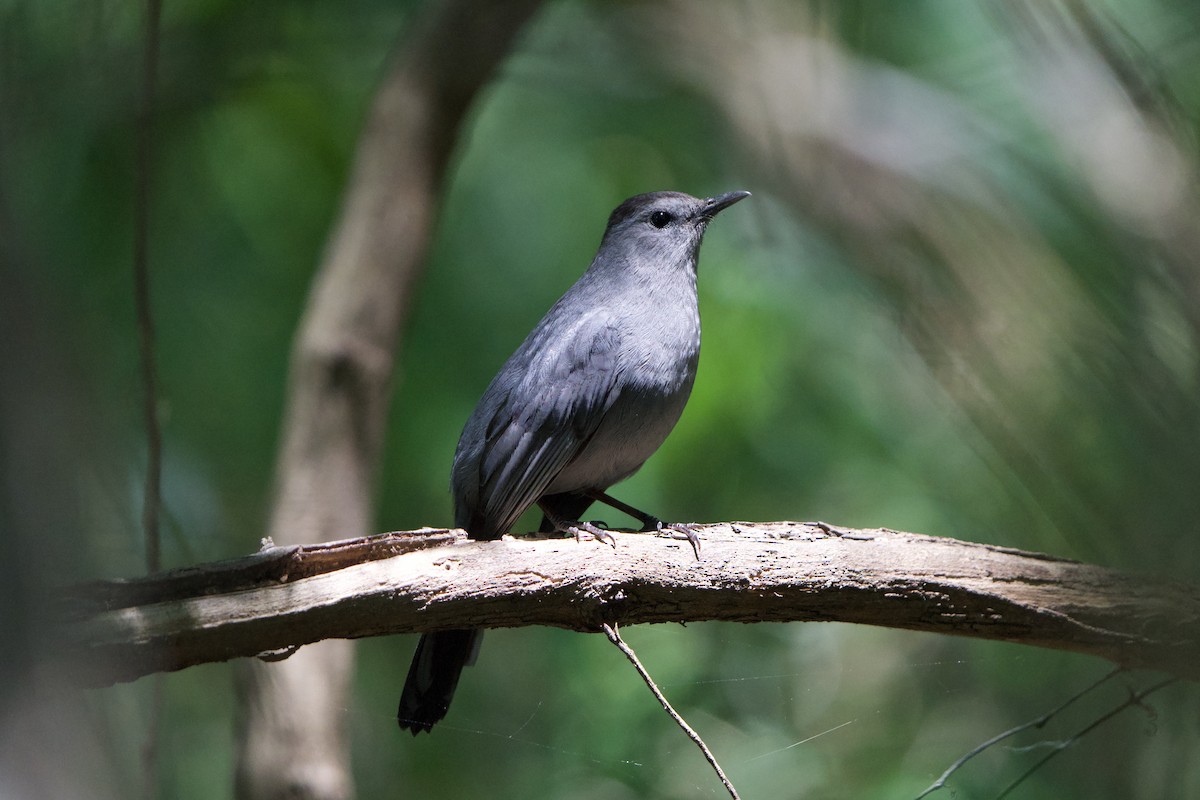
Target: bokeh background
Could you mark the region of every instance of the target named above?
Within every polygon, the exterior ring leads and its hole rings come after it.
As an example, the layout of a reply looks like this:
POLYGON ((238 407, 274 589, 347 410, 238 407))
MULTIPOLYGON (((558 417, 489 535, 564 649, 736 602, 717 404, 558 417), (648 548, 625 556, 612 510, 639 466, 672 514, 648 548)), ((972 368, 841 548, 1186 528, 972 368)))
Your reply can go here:
MULTIPOLYGON (((668 520, 817 519, 850 526, 882 526, 1037 550, 1187 582, 1200 580, 1200 7, 1188 0, 1117 2, 591 2, 546 2, 471 113, 443 190, 435 237, 400 351, 378 513, 380 531, 449 523, 448 468, 460 427, 499 364, 591 259, 611 207, 635 192, 670 188, 701 195, 748 188, 755 196, 720 217, 708 233, 699 271, 705 340, 696 392, 674 435, 619 496, 668 520)), ((165 431, 165 565, 181 566, 256 550, 268 505, 291 337, 338 208, 366 108, 420 3, 183 1, 164 6, 150 252, 165 431)), ((40 589, 82 578, 138 575, 143 569, 138 519, 145 453, 130 265, 141 16, 131 3, 0 2, 0 258, 3 262, 4 541, 9 677, 41 671, 32 645, 40 589)), ((626 636, 747 797, 912 798, 972 745, 1047 711, 1109 670, 1094 659, 1009 645, 832 624, 702 625, 631 628, 626 636)), ((358 797, 684 798, 724 796, 712 773, 604 637, 527 628, 492 632, 443 726, 416 741, 396 729, 393 711, 415 636, 359 642, 356 688, 346 707, 358 797)), ((148 780, 162 798, 232 797, 235 698, 227 664, 170 675, 160 697, 149 681, 81 694, 43 682, 5 682, 0 730, 10 763, 0 797, 125 797, 148 780), (141 755, 152 725, 159 745, 150 769, 141 755)), ((1177 685, 1112 718, 1022 783, 1014 798, 1200 798, 1200 692, 1177 685)), ((1039 758, 1154 677, 1121 676, 1050 723, 972 760, 937 797, 992 798, 1039 758)))

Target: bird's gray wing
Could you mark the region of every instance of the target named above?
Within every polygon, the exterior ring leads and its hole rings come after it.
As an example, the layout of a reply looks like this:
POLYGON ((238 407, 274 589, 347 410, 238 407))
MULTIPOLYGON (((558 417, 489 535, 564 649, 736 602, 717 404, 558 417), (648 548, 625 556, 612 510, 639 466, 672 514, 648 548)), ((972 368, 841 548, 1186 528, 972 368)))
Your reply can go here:
POLYGON ((605 315, 594 310, 560 325, 537 330, 526 340, 493 381, 468 425, 460 451, 456 456, 454 485, 460 525, 479 538, 497 537, 505 533, 582 449, 619 394, 619 331, 608 323, 605 315))

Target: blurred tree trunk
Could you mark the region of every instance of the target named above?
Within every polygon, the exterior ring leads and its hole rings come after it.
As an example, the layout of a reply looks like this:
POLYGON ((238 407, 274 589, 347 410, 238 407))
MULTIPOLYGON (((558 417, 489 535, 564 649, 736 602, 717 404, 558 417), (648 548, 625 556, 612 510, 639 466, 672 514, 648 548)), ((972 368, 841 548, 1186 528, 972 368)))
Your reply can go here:
MULTIPOLYGON (((375 490, 395 356, 413 289, 426 253, 444 174, 466 112, 539 4, 534 0, 495 4, 482 0, 453 0, 432 5, 414 25, 383 82, 367 117, 338 222, 312 289, 292 353, 284 422, 275 476, 276 490, 267 531, 277 545, 310 542, 371 532, 375 490)), ((344 717, 353 662, 352 643, 328 640, 305 648, 284 663, 247 662, 239 673, 237 797, 252 800, 271 798, 348 798, 354 795, 344 717)))

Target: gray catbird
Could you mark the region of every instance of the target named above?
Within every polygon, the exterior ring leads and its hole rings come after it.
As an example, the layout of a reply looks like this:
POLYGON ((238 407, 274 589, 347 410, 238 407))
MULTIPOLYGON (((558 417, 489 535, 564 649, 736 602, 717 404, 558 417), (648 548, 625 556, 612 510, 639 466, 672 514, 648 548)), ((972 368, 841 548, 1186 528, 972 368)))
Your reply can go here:
MULTIPOLYGON (((557 301, 493 379, 464 427, 453 460, 451 486, 455 504, 455 523, 475 539, 499 539, 534 502, 545 512, 540 529, 592 536, 613 543, 610 533, 579 518, 597 500, 635 517, 648 529, 665 527, 659 520, 604 494, 607 488, 634 473, 665 439, 680 417, 693 385, 701 342, 696 282, 699 249, 706 226, 718 212, 750 194, 739 190, 704 200, 674 192, 655 192, 632 197, 613 210, 596 256, 584 275, 557 301)), ((421 636, 399 703, 399 725, 415 734, 428 730, 445 715, 464 666, 473 662, 483 632, 479 630, 448 630, 421 636)), ((700 554, 695 534, 684 525, 670 525, 689 539, 700 554)))

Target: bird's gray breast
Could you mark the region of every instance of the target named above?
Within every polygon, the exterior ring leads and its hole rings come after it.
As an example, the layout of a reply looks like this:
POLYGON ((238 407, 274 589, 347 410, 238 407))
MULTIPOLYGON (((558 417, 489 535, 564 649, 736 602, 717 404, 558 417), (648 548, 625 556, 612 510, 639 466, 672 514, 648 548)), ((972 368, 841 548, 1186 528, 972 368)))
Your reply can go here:
POLYGON ((700 347, 700 321, 695 302, 675 302, 665 306, 645 301, 641 314, 623 321, 612 403, 597 427, 580 451, 551 482, 547 494, 587 488, 604 489, 632 474, 656 451, 679 420, 694 383, 700 347))

